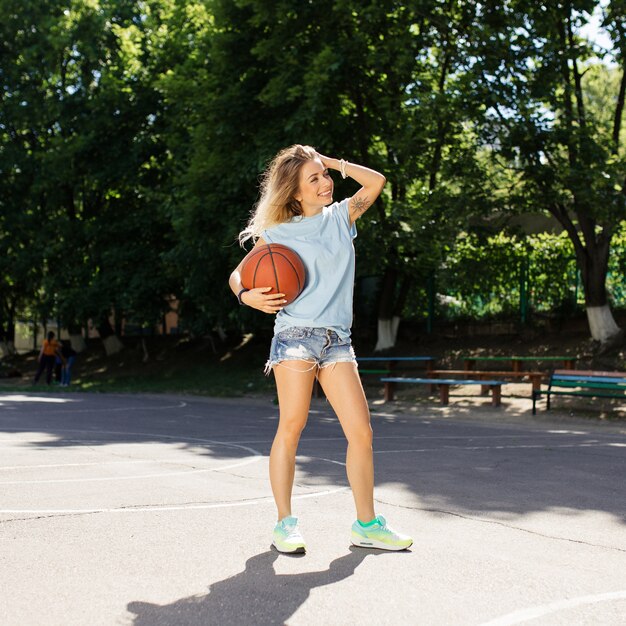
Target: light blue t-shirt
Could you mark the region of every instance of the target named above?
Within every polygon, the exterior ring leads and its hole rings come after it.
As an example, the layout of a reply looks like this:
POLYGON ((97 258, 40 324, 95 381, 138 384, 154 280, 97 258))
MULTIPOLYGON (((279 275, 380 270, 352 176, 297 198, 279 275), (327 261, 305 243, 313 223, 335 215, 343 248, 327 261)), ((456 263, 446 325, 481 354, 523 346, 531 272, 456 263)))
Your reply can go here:
POLYGON ((348 199, 327 206, 317 215, 310 217, 295 216, 291 221, 277 225, 263 232, 261 237, 268 243, 278 243, 290 247, 301 257, 306 269, 306 279, 303 291, 294 302, 286 306, 277 314, 274 329, 275 334, 290 327, 302 327, 329 328, 345 339, 349 338, 353 312, 353 294, 355 271, 355 256, 353 240, 356 236, 356 225, 350 225, 348 199))

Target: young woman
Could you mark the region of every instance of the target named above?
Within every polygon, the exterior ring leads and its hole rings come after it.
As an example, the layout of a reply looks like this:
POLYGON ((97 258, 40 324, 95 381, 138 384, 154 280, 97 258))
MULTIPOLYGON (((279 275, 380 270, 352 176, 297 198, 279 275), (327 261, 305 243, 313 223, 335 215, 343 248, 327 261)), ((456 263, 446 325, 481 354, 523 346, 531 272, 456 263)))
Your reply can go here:
POLYGON ((240 242, 252 238, 257 246, 278 243, 289 246, 299 254, 306 268, 307 278, 304 290, 294 302, 285 307, 284 294, 266 294, 270 287, 245 290, 240 279, 241 263, 231 274, 229 284, 240 303, 269 314, 277 314, 267 370, 274 370, 280 409, 278 429, 270 453, 270 479, 279 517, 273 535, 273 545, 281 552, 305 552, 305 544, 291 509, 291 499, 298 442, 308 416, 313 384, 317 377, 339 420, 348 442, 346 468, 356 507, 357 519, 352 526, 352 544, 399 551, 412 545, 412 539, 394 531, 375 513, 373 494, 374 480, 372 438, 369 409, 360 380, 350 338, 354 276, 354 252, 355 222, 372 204, 380 194, 386 181, 383 175, 365 167, 321 155, 311 146, 294 145, 281 151, 270 164, 263 177, 260 199, 246 229, 240 233, 240 242), (328 169, 338 170, 342 176, 353 179, 362 186, 352 197, 333 203, 333 182, 328 169))

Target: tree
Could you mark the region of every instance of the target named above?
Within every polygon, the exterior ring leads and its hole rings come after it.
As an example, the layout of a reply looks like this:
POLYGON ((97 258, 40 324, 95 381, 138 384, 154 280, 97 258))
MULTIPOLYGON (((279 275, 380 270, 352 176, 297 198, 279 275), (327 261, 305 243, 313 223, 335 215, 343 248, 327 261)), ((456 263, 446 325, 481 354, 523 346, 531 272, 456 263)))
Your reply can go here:
MULTIPOLYGON (((324 152, 364 163, 383 171, 389 180, 389 192, 377 202, 359 228, 359 271, 383 273, 379 310, 379 349, 394 345, 399 318, 412 280, 424 280, 441 258, 442 241, 453 238, 459 212, 465 220, 467 205, 485 208, 487 195, 479 165, 473 155, 476 136, 468 125, 480 105, 462 94, 467 35, 477 11, 466 3, 426 0, 408 5, 392 0, 382 2, 322 1, 314 4, 259 0, 217 1, 212 5, 213 25, 191 37, 195 45, 188 62, 180 63, 163 81, 163 88, 180 132, 170 135, 170 149, 180 167, 175 176, 176 210, 172 218, 179 242, 169 257, 184 270, 182 295, 185 318, 225 323, 234 317, 226 282, 215 283, 214 276, 226 276, 243 254, 233 243, 255 200, 258 175, 269 158, 280 148, 295 142, 313 144, 324 152), (186 78, 194 75, 193 90, 186 78), (206 59, 199 69, 195 59, 206 59)), ((350 192, 349 183, 338 182, 336 196, 350 192)))
MULTIPOLYGON (((152 87, 150 38, 146 34, 150 28, 157 30, 146 3, 129 0, 114 0, 103 3, 82 1, 15 2, 8 0, 2 4, 2 109, 0 125, 2 169, 7 173, 2 200, 14 223, 19 212, 29 217, 29 244, 10 248, 18 252, 14 267, 28 266, 37 280, 17 282, 20 295, 36 302, 42 318, 59 317, 73 333, 90 317, 98 328, 108 352, 122 348, 109 321, 114 312, 118 321, 125 315, 138 317, 141 323, 155 324, 167 307, 166 297, 172 289, 168 273, 160 266, 168 243, 169 225, 162 209, 162 198, 153 190, 161 181, 161 164, 167 160, 159 132, 159 93, 152 87)), ((166 10, 168 3, 157 3, 166 10)))
POLYGON ((606 280, 611 239, 618 224, 626 215, 624 146, 621 140, 624 103, 626 46, 625 6, 622 1, 608 3, 604 13, 604 26, 611 35, 614 47, 608 54, 619 67, 619 88, 609 96, 610 123, 602 122, 606 112, 592 105, 599 95, 594 64, 601 63, 605 55, 580 34, 598 3, 591 0, 571 0, 538 5, 517 1, 485 3, 482 37, 477 45, 474 72, 483 89, 487 110, 486 138, 497 157, 504 158, 514 186, 507 203, 516 211, 546 209, 559 221, 572 240, 584 288, 587 314, 592 338, 606 346, 622 337, 609 307, 606 280))

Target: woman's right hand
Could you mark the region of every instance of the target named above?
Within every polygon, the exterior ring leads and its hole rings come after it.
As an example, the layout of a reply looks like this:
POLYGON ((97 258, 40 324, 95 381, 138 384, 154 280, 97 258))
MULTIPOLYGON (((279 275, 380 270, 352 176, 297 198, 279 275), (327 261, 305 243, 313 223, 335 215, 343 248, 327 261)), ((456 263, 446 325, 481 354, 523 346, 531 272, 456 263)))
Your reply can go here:
POLYGON ((264 287, 251 289, 245 292, 241 295, 241 299, 244 304, 250 307, 269 314, 274 314, 279 312, 287 301, 283 299, 285 294, 281 293, 267 294, 273 287, 264 287))

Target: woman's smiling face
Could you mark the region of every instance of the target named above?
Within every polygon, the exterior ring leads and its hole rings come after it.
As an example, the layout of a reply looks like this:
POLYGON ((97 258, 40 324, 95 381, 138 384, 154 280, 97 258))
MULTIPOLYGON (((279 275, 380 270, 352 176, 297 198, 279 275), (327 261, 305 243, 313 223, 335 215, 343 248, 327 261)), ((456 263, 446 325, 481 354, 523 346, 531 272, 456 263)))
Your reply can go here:
POLYGON ((317 213, 324 206, 326 206, 332 202, 334 185, 331 177, 328 171, 324 166, 319 158, 315 158, 306 162, 300 170, 299 187, 295 197, 300 203, 305 216, 317 213))

